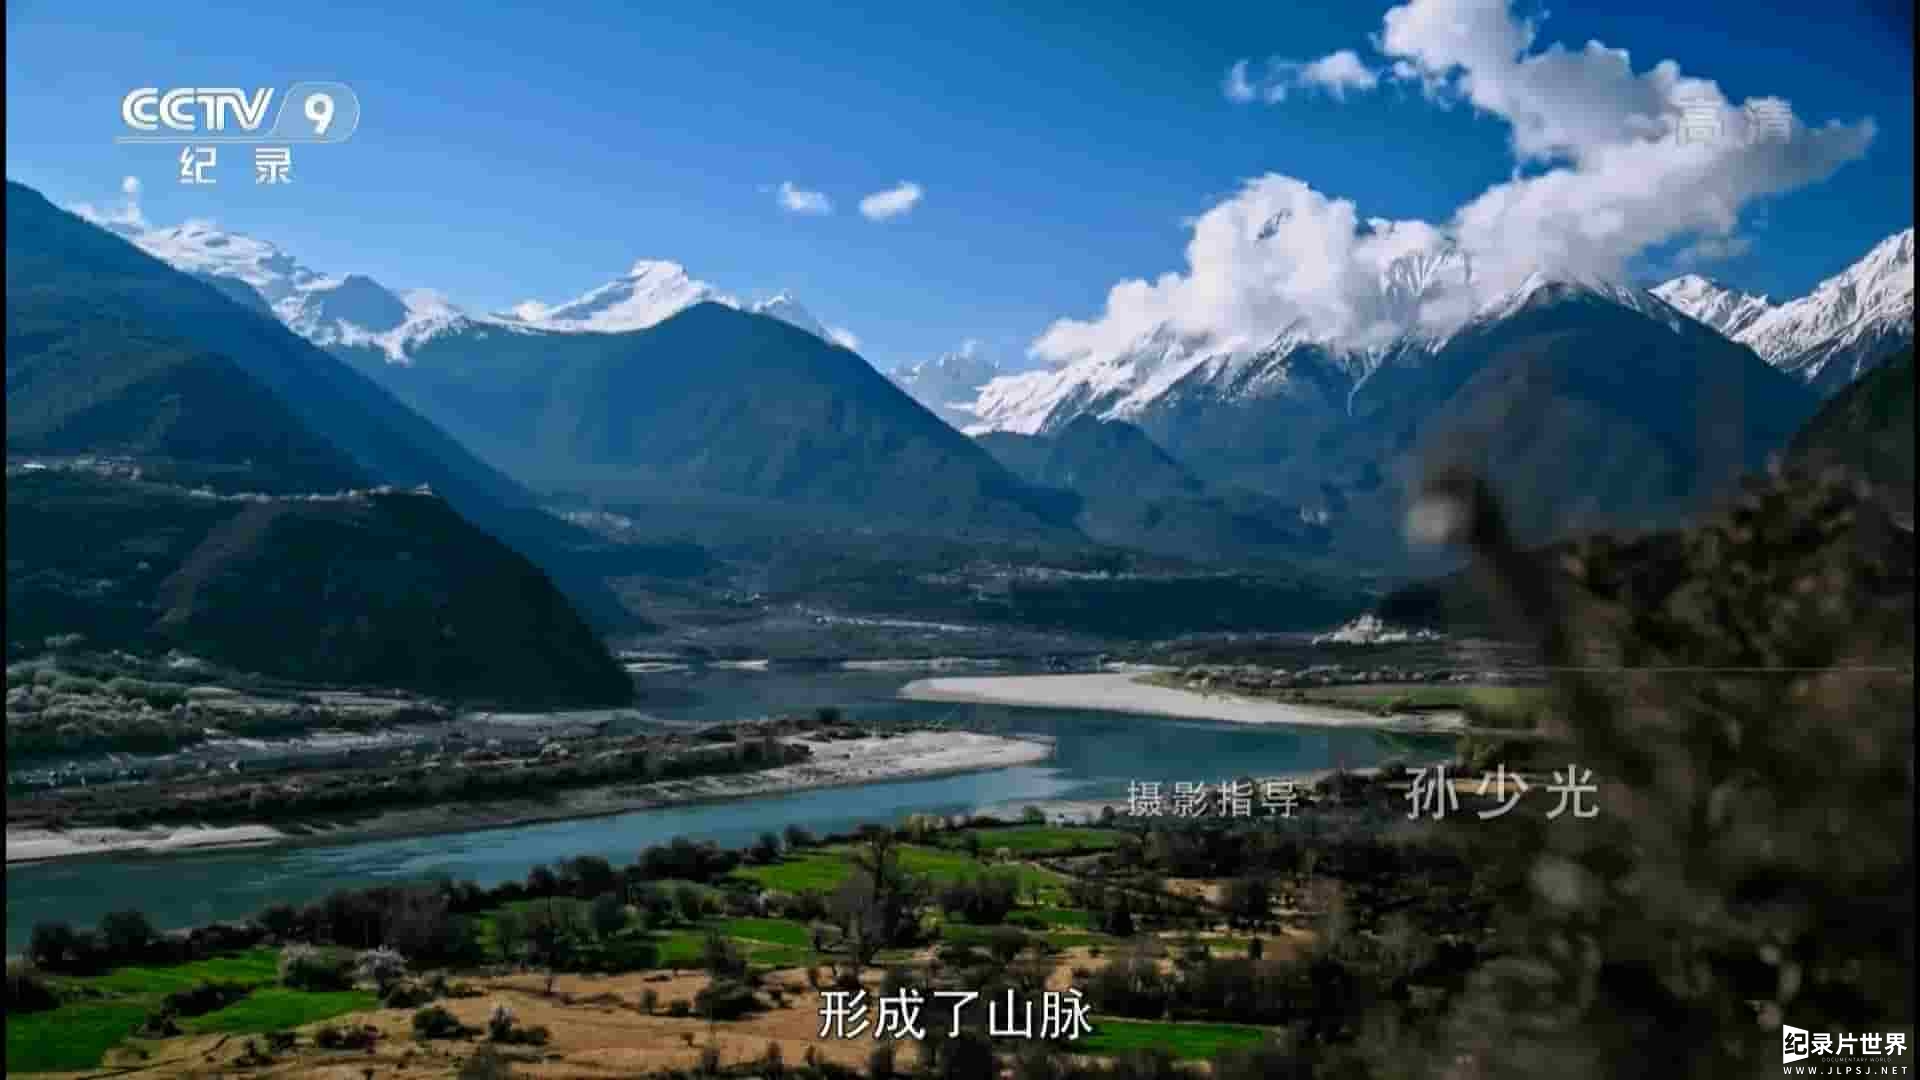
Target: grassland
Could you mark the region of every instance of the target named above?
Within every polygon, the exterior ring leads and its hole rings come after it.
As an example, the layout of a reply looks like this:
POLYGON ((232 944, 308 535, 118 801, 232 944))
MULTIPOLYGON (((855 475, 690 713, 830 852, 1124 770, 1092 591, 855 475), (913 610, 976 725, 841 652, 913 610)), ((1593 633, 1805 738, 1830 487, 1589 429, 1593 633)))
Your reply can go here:
MULTIPOLYGON (((835 847, 788 857, 766 866, 740 868, 734 874, 772 890, 795 893, 805 891, 832 892, 854 873, 847 847, 835 847)), ((957 851, 935 846, 903 845, 898 848, 901 868, 937 884, 971 878, 992 869, 994 865, 957 851)), ((1005 869, 1015 874, 1023 892, 1047 904, 1063 895, 1066 878, 1049 870, 1022 864, 1008 864, 1005 869)))
POLYGON ((989 853, 1004 850, 1017 857, 1031 857, 1111 850, 1125 842, 1125 838, 1114 830, 1040 825, 1024 825, 970 830, 965 833, 953 833, 941 835, 936 843, 943 848, 957 848, 970 843, 965 837, 977 838, 979 851, 989 853))
POLYGON ((1139 1021, 1097 1017, 1092 1020, 1092 1032, 1078 1040, 1077 1049, 1082 1052, 1106 1055, 1120 1055, 1132 1051, 1158 1047, 1166 1050, 1178 1059, 1197 1060, 1209 1059, 1226 1050, 1257 1045, 1272 1037, 1272 1029, 1246 1025, 1139 1021))
POLYGON ((375 995, 362 991, 310 993, 271 986, 277 975, 277 955, 268 948, 178 965, 124 967, 96 976, 54 978, 53 983, 72 998, 52 1011, 6 1017, 6 1071, 10 1074, 98 1068, 106 1053, 126 1041, 149 1013, 158 1008, 165 995, 207 981, 231 981, 254 988, 248 996, 222 1009, 182 1021, 182 1028, 190 1033, 261 1034, 291 1028, 376 1006, 375 995))

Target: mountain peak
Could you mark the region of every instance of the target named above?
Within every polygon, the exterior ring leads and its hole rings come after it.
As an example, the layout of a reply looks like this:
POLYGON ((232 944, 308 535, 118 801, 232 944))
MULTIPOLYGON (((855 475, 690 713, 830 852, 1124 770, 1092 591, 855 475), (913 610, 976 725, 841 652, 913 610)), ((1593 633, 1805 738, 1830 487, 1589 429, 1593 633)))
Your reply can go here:
POLYGON ((1859 260, 1819 284, 1810 294, 1773 309, 1740 332, 1737 338, 1776 366, 1830 391, 1839 388, 1913 336, 1914 302, 1913 227, 1909 227, 1880 241, 1859 260))
POLYGON ((625 277, 629 279, 651 278, 656 279, 688 279, 689 275, 684 265, 668 260, 640 259, 632 264, 625 277))
POLYGON ((749 309, 753 313, 778 319, 824 340, 832 341, 831 332, 822 324, 786 290, 781 290, 769 298, 752 304, 749 309))
POLYGON ((1735 337, 1773 308, 1767 296, 1733 289, 1700 274, 1689 273, 1672 279, 1653 288, 1652 294, 1681 312, 1729 337, 1735 337))
POLYGON ((1675 317, 1680 313, 1652 292, 1592 275, 1573 272, 1536 270, 1528 275, 1518 287, 1483 304, 1476 315, 1476 321, 1495 321, 1513 316, 1525 310, 1535 310, 1567 301, 1594 300, 1624 307, 1655 319, 1678 331, 1680 327, 1675 317))

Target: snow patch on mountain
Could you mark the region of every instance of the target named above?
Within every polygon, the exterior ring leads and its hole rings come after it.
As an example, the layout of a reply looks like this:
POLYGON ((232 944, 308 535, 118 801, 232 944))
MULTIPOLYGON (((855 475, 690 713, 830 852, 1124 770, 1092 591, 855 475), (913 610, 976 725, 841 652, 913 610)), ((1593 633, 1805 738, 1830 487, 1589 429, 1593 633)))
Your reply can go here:
POLYGON ((923 406, 953 426, 964 430, 979 419, 973 411, 984 387, 1002 373, 999 364, 984 352, 978 341, 970 340, 960 346, 933 359, 900 366, 887 373, 893 381, 923 406))
POLYGON ((827 341, 834 335, 789 293, 783 291, 760 301, 744 302, 692 277, 680 264, 663 260, 639 260, 621 277, 556 306, 530 300, 501 313, 470 315, 435 290, 418 289, 399 294, 362 274, 332 275, 310 268, 270 242, 224 230, 208 220, 194 220, 161 229, 129 216, 109 218, 94 214, 92 219, 176 268, 222 285, 238 282, 251 289, 283 324, 319 346, 361 346, 379 349, 391 363, 410 364, 410 351, 425 341, 471 327, 566 332, 617 332, 648 328, 703 300, 782 320, 827 341))
POLYGON ((1688 274, 1667 281, 1652 289, 1652 293, 1676 309, 1730 338, 1735 338, 1754 322, 1772 310, 1773 306, 1767 296, 1733 289, 1698 274, 1688 274))
POLYGON ((1395 358, 1435 353, 1462 331, 1512 317, 1539 306, 1581 299, 1629 308, 1680 334, 1693 325, 1688 317, 1651 292, 1611 281, 1565 273, 1533 273, 1509 291, 1482 296, 1470 257, 1450 245, 1414 249, 1386 263, 1368 291, 1370 328, 1362 334, 1319 332, 1298 318, 1263 340, 1222 342, 1207 334, 1178 332, 1170 322, 1157 325, 1118 353, 1087 352, 1055 368, 996 378, 984 388, 969 410, 976 417, 966 428, 971 435, 993 430, 1038 434, 1054 430, 1080 415, 1134 422, 1171 393, 1208 394, 1228 402, 1288 394, 1311 376, 1328 376, 1347 388, 1347 402, 1383 364, 1395 358))
POLYGON ((691 276, 681 264, 663 260, 640 260, 622 277, 553 307, 529 300, 497 315, 504 321, 555 332, 625 332, 649 328, 699 303, 712 302, 780 320, 825 340, 834 341, 833 334, 787 291, 762 300, 746 302, 691 276))
POLYGON ((145 229, 126 225, 114 229, 147 252, 181 270, 207 278, 240 282, 252 289, 283 324, 318 345, 363 345, 380 349, 391 362, 406 363, 408 350, 421 342, 462 327, 472 321, 438 293, 419 289, 400 296, 363 274, 336 276, 313 270, 268 241, 223 230, 209 221, 191 220, 175 227, 145 229))
POLYGON ((620 332, 648 328, 695 304, 718 297, 712 286, 692 278, 680 264, 661 260, 639 260, 623 276, 553 307, 531 300, 518 305, 500 317, 542 329, 567 332, 620 332))
POLYGON ((1846 384, 1901 343, 1912 340, 1914 323, 1914 231, 1911 227, 1885 239, 1849 268, 1822 282, 1806 296, 1778 306, 1752 322, 1735 336, 1775 366, 1831 391, 1846 384))

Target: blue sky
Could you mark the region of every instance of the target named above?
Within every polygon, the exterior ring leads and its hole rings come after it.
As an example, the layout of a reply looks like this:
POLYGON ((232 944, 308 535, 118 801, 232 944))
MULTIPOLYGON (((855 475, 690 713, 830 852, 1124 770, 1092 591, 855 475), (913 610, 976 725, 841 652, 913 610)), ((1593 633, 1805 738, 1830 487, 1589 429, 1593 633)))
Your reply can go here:
MULTIPOLYGON (((166 5, 8 0, 7 173, 63 203, 113 201, 123 175, 141 177, 146 218, 162 225, 197 216, 273 241, 320 270, 364 272, 395 288, 433 286, 473 310, 567 298, 615 276, 638 258, 673 259, 722 289, 751 295, 788 287, 825 322, 850 328, 882 366, 932 355, 973 337, 1010 359, 1058 318, 1098 316, 1115 282, 1184 269, 1189 222, 1262 173, 1280 172, 1358 205, 1361 215, 1440 221, 1515 170, 1506 121, 1463 104, 1444 109, 1401 82, 1363 94, 1295 93, 1279 104, 1235 103, 1221 89, 1235 60, 1368 52, 1388 4, 1210 6, 1192 3, 1049 17, 979 3, 933 13, 917 5, 580 5, 562 15, 507 5, 166 5), (200 189, 176 184, 175 148, 118 145, 120 99, 133 86, 277 85, 304 79, 342 79, 357 89, 365 114, 351 143, 295 149, 295 185, 257 188, 230 157, 222 184, 200 189), (876 223, 857 212, 859 199, 905 179, 925 191, 910 213, 876 223), (784 181, 828 196, 832 214, 784 212, 773 189, 784 181)), ((1872 144, 1826 179, 1745 206, 1739 234, 1750 253, 1697 268, 1728 283, 1780 295, 1799 293, 1911 221, 1913 164, 1910 28, 1886 3, 1832 0, 1817 21, 1733 3, 1552 5, 1539 41, 1627 49, 1636 72, 1668 57, 1736 99, 1776 94, 1808 122, 1874 120, 1872 144)), ((1679 243, 1655 246, 1635 265, 1643 274, 1671 268, 1679 243)))

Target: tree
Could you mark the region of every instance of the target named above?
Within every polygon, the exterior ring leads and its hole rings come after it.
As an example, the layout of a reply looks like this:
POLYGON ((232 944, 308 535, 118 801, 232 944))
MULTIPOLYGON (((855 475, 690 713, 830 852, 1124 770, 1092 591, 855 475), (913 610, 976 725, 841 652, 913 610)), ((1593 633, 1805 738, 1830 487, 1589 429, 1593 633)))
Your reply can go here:
POLYGON ((46 971, 59 972, 68 970, 75 948, 77 936, 70 924, 62 921, 39 922, 32 927, 27 956, 34 966, 46 971))
POLYGON ((537 864, 529 870, 527 878, 527 891, 529 895, 537 897, 552 896, 558 887, 558 878, 552 868, 544 864, 537 864))
POLYGON ((815 837, 810 831, 797 824, 789 824, 784 831, 785 842, 788 850, 798 850, 813 847, 816 843, 815 837))
POLYGON ((610 937, 624 927, 627 921, 627 909, 617 893, 607 892, 596 897, 590 908, 590 924, 596 937, 603 939, 610 937))
POLYGON ((493 917, 494 936, 503 960, 511 962, 518 957, 527 940, 527 920, 519 910, 511 907, 499 910, 493 917))
POLYGON ((112 963, 136 962, 143 957, 156 936, 151 924, 142 912, 130 909, 109 913, 100 920, 98 933, 103 947, 112 963))
POLYGON ((890 830, 870 826, 862 830, 862 841, 849 855, 854 871, 829 901, 829 913, 842 933, 842 944, 853 971, 869 967, 875 954, 905 937, 917 927, 921 885, 900 868, 895 838, 890 830))
POLYGON ((746 974, 747 964, 744 955, 716 930, 709 929, 703 944, 703 966, 715 979, 728 978, 738 978, 746 974))
POLYGON ((1230 923, 1235 926, 1262 926, 1269 920, 1272 897, 1271 885, 1265 877, 1249 875, 1235 878, 1229 881, 1224 891, 1223 904, 1228 914, 1230 923))
POLYGON ((358 977, 374 984, 379 995, 384 998, 392 987, 405 977, 407 970, 405 958, 394 949, 383 947, 362 952, 356 963, 356 973, 358 977))
POLYGON ((780 841, 777 835, 770 831, 763 832, 749 849, 748 856, 751 861, 762 865, 772 863, 778 859, 781 852, 780 841))
POLYGON ((690 923, 698 921, 705 914, 705 901, 703 892, 695 886, 683 884, 676 889, 673 897, 676 910, 682 919, 690 923))
POLYGON ((962 834, 961 843, 963 849, 969 857, 977 860, 981 856, 982 842, 977 831, 969 830, 962 834))
POLYGON ((605 858, 589 855, 562 860, 557 877, 557 885, 562 892, 583 899, 590 899, 614 890, 619 885, 619 875, 605 858))

